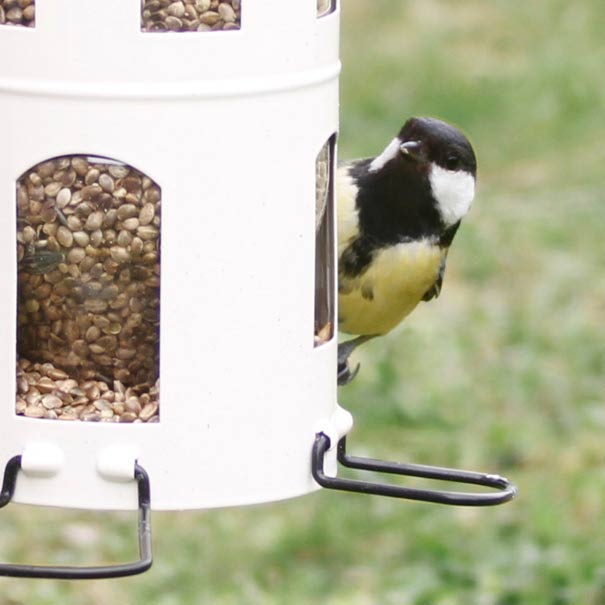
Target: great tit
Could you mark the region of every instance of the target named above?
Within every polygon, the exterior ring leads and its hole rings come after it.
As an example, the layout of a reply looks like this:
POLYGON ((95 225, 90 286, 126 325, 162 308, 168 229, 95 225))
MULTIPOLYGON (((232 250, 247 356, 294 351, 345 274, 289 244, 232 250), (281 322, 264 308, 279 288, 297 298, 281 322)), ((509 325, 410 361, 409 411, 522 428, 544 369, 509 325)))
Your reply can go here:
POLYGON ((351 372, 348 363, 349 354, 360 344, 392 330, 422 301, 428 301, 438 296, 443 282, 448 251, 462 219, 468 211, 474 198, 476 178, 476 157, 470 142, 460 130, 440 120, 426 117, 413 117, 406 121, 399 133, 377 157, 346 162, 339 165, 336 176, 338 257, 339 330, 358 337, 338 345, 338 382, 343 385, 352 380, 360 366, 351 372))

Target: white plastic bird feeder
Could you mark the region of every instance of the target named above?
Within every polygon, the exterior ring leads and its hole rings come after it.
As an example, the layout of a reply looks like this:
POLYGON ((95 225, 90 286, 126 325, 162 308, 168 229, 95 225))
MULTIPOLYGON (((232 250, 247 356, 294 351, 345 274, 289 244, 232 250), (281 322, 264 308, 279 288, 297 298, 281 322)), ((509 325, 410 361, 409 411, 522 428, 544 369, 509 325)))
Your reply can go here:
POLYGON ((336 402, 335 280, 333 196, 334 145, 338 127, 339 19, 337 0, 52 0, 30 0, 0 11, 0 50, 5 58, 0 75, 0 113, 3 117, 0 224, 5 293, 0 316, 0 386, 6 404, 0 408, 0 463, 6 469, 0 507, 8 502, 97 509, 141 509, 142 564, 92 569, 80 574, 71 569, 3 566, 2 574, 54 577, 98 577, 134 573, 150 565, 147 519, 150 504, 159 510, 231 506, 288 498, 311 492, 324 482, 323 454, 333 475, 336 445, 351 427, 351 418, 336 402))
POLYGON ((35 19, 0 23, 0 49, 12 59, 3 63, 0 80, 0 109, 4 124, 0 170, 5 287, 0 325, 2 381, 6 404, 0 411, 0 461, 22 455, 13 500, 21 503, 101 509, 136 509, 135 460, 151 477, 153 509, 163 510, 238 505, 299 496, 317 488, 310 471, 310 450, 318 429, 341 436, 350 426, 349 416, 336 405, 334 320, 334 271, 331 167, 338 120, 338 7, 315 0, 246 0, 215 3, 150 0, 55 0, 35 4, 35 19))

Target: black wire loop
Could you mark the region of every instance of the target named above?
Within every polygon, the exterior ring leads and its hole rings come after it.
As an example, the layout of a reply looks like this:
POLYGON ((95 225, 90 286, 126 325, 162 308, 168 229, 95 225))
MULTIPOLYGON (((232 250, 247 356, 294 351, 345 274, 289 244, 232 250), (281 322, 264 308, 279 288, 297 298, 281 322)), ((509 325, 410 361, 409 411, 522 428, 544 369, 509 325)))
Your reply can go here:
MULTIPOLYGON (((134 478, 137 482, 139 514, 138 525, 139 559, 130 563, 100 566, 85 566, 81 567, 67 566, 51 566, 0 564, 0 576, 31 578, 62 579, 94 579, 115 578, 139 574, 149 569, 152 564, 152 552, 150 514, 150 486, 148 474, 139 464, 135 462, 134 478)), ((17 455, 9 460, 5 468, 2 489, 0 493, 0 508, 5 506, 13 499, 18 473, 21 468, 21 456, 17 455)))
POLYGON ((495 493, 456 492, 406 487, 387 483, 380 483, 361 480, 327 476, 324 472, 324 457, 330 446, 330 438, 325 434, 320 432, 316 436, 312 451, 312 474, 317 483, 326 488, 331 489, 451 505, 466 506, 488 506, 501 504, 510 501, 517 494, 517 488, 505 478, 498 475, 416 464, 391 462, 347 455, 346 450, 346 437, 341 438, 337 446, 337 459, 341 465, 354 469, 405 476, 410 476, 466 484, 472 484, 499 490, 495 493))

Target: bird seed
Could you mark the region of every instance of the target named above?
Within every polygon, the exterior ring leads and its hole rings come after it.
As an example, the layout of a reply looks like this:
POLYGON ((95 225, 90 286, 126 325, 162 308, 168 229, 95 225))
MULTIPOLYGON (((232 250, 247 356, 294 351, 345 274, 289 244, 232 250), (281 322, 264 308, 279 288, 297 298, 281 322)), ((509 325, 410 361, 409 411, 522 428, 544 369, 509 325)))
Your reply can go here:
POLYGON ((35 0, 0 0, 0 25, 12 25, 30 27, 35 27, 35 0))
POLYGON ((158 185, 134 168, 103 159, 75 156, 43 162, 25 173, 17 183, 17 247, 18 269, 17 342, 17 391, 16 413, 30 417, 110 422, 156 422, 159 414, 159 348, 160 222, 161 191, 158 185), (121 406, 127 399, 145 401, 134 410, 121 406))
POLYGON ((241 0, 141 0, 141 30, 145 32, 200 32, 224 30, 239 30, 241 26, 241 0))

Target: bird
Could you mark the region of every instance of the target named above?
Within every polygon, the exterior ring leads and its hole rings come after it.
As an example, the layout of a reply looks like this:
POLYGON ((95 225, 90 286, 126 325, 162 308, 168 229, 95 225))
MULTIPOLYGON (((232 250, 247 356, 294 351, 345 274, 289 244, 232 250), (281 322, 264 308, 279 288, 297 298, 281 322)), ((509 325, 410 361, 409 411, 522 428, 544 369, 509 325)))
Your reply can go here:
POLYGON ((337 168, 335 182, 337 206, 338 302, 338 325, 341 332, 357 336, 338 345, 338 385, 345 385, 354 378, 360 368, 350 369, 348 359, 355 348, 373 338, 387 334, 412 312, 421 301, 429 301, 439 296, 443 283, 448 252, 462 220, 469 210, 475 195, 477 167, 475 152, 466 135, 455 126, 434 117, 411 117, 381 153, 375 157, 341 162, 337 168))

